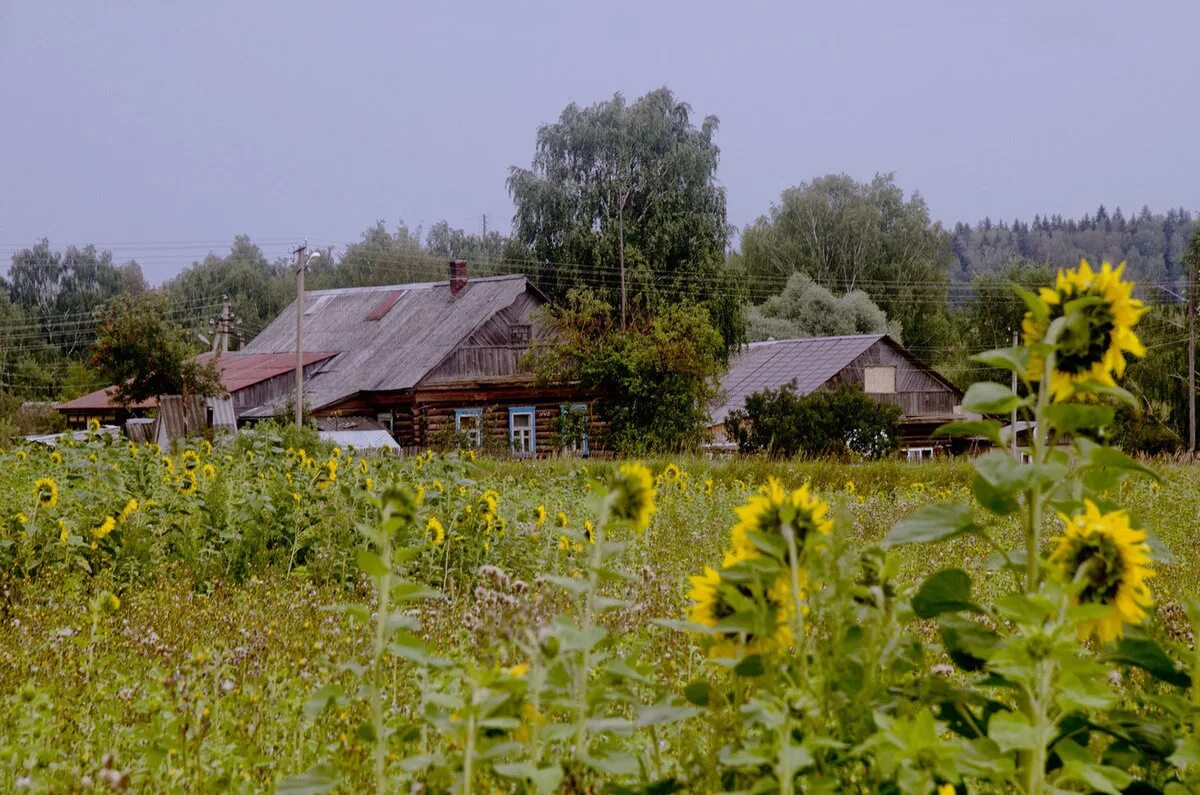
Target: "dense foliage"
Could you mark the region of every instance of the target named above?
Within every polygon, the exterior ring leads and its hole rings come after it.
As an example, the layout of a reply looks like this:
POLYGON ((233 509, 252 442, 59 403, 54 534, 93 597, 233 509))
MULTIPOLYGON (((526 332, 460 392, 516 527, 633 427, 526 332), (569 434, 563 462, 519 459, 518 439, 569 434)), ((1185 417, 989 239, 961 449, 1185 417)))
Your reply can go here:
POLYGON ((796 272, 791 275, 780 293, 769 298, 760 305, 747 307, 747 337, 749 341, 824 336, 888 333, 898 342, 902 342, 902 331, 897 323, 889 323, 885 313, 862 290, 852 290, 839 295, 815 282, 807 274, 796 272))
POLYGON ((747 396, 744 410, 734 410, 726 420, 727 433, 742 453, 761 453, 774 457, 860 456, 867 458, 880 458, 895 452, 899 448, 901 411, 897 406, 876 401, 850 386, 831 391, 820 391, 798 396, 794 381, 775 390, 767 389, 747 396))
POLYGON ((693 304, 667 304, 652 318, 622 329, 612 306, 586 288, 576 288, 569 293, 563 306, 548 306, 541 317, 552 342, 532 351, 532 364, 542 381, 569 380, 600 396, 600 415, 608 422, 606 445, 623 454, 693 449, 707 437, 707 407, 716 394, 717 381, 725 366, 723 340, 711 322, 706 307, 693 304))
POLYGON ((214 364, 195 361, 186 331, 169 323, 166 318, 166 300, 159 293, 146 293, 136 297, 118 296, 106 303, 98 318, 97 338, 91 349, 92 363, 104 382, 114 385, 113 400, 122 405, 135 404, 160 395, 188 395, 213 396, 222 390, 214 364))
POLYGON ((680 300, 704 304, 728 346, 740 342, 743 334, 738 280, 727 269, 725 252, 731 231, 727 223, 725 191, 716 179, 719 151, 715 141, 718 120, 708 115, 698 127, 691 121, 691 108, 663 87, 627 104, 621 95, 589 107, 567 106, 557 122, 539 127, 532 167, 511 169, 508 184, 515 206, 513 237, 527 247, 534 261, 529 269, 536 283, 553 298, 561 301, 572 288, 588 284, 620 312, 622 267, 628 295, 628 314, 653 315, 662 306, 680 300))

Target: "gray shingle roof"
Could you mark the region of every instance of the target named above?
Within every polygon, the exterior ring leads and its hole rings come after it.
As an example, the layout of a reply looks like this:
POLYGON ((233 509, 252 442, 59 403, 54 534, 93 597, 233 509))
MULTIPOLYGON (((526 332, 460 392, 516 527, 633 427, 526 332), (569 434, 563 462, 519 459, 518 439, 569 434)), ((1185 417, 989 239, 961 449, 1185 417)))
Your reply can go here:
POLYGON ((728 372, 722 381, 723 401, 711 408, 711 420, 714 425, 724 423, 729 412, 744 407, 747 396, 767 388, 776 389, 795 380, 797 393, 803 395, 815 391, 884 336, 877 334, 794 339, 751 343, 732 358, 728 372))
MULTIPOLYGON (((360 392, 409 389, 496 312, 512 304, 528 287, 524 274, 494 277, 472 278, 458 294, 452 296, 448 282, 438 282, 337 289, 307 292, 304 297, 303 348, 309 351, 335 352, 305 384, 305 393, 313 410, 360 392)), ((242 350, 248 353, 295 352, 296 305, 294 301, 242 350)), ((256 416, 252 409, 246 416, 256 416)))

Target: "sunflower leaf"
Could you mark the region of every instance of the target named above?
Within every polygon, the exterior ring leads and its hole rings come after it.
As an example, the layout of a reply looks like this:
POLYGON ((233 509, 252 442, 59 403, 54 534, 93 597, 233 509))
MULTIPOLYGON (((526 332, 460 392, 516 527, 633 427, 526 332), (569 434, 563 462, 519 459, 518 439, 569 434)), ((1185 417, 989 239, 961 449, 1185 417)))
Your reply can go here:
POLYGON ((943 503, 921 507, 907 517, 894 525, 881 544, 886 547, 907 543, 926 543, 942 541, 982 529, 974 520, 970 506, 956 503, 943 503))
POLYGON ((982 414, 1006 414, 1019 407, 1026 404, 1027 400, 1015 395, 1010 387, 994 382, 978 382, 969 387, 963 400, 963 411, 982 414))
POLYGON ((971 577, 960 568, 950 568, 936 572, 925 580, 911 600, 911 605, 915 614, 921 618, 932 618, 945 613, 966 611, 983 613, 982 609, 971 600, 971 577))
POLYGON ((1031 357, 1029 349, 1023 346, 1014 347, 1000 348, 983 352, 969 357, 971 360, 985 364, 992 367, 1002 368, 1021 375, 1026 372, 1029 366, 1031 357))
POLYGON ((1169 657, 1159 644, 1153 638, 1126 636, 1119 640, 1115 648, 1105 656, 1105 660, 1140 668, 1154 677, 1177 687, 1186 688, 1191 687, 1191 676, 1169 657))
POLYGON ((933 437, 956 436, 977 436, 982 437, 998 445, 1002 444, 1001 433, 1001 423, 996 420, 967 420, 950 422, 939 427, 933 432, 933 437))

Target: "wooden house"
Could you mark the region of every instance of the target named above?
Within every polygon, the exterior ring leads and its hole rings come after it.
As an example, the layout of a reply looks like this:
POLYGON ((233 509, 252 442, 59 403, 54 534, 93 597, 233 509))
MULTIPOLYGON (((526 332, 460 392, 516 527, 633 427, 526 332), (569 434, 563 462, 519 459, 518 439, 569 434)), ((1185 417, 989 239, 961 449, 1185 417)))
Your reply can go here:
POLYGON ((887 335, 876 334, 782 340, 751 343, 734 356, 722 384, 722 397, 711 409, 711 430, 718 445, 729 445, 724 425, 729 412, 744 408, 747 396, 765 389, 776 389, 793 382, 800 395, 852 385, 879 402, 897 405, 901 410, 902 448, 909 459, 932 457, 935 451, 953 449, 953 442, 933 438, 932 433, 938 426, 955 419, 962 419, 962 391, 887 335))
MULTIPOLYGON (((466 262, 451 262, 449 281, 312 291, 304 294, 302 307, 294 302, 241 350, 246 354, 294 355, 297 311, 302 312, 303 349, 322 352, 322 359, 305 378, 305 399, 315 417, 365 417, 385 426, 403 448, 459 443, 525 456, 538 456, 566 452, 587 456, 598 444, 603 428, 593 410, 592 399, 572 386, 539 386, 523 364, 530 346, 541 337, 536 310, 548 301, 523 275, 468 278, 466 262)), ((289 398, 285 395, 239 412, 239 422, 274 416, 289 398)))

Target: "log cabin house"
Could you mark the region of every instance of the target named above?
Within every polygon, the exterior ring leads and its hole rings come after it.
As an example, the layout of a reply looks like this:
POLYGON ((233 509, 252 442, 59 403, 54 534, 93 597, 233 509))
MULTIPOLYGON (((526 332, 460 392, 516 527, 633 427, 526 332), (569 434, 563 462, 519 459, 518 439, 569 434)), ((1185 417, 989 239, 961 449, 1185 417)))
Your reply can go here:
MULTIPOLYGON (((326 356, 305 379, 305 398, 315 417, 366 417, 388 428, 401 447, 414 448, 460 444, 531 457, 565 453, 587 456, 602 447, 603 424, 593 410, 594 398, 571 385, 541 386, 523 364, 526 353, 542 337, 535 311, 548 300, 523 274, 468 279, 466 261, 451 261, 449 281, 314 291, 305 293, 303 301, 303 347, 326 356)), ((294 352, 297 305, 295 301, 242 349, 243 354, 264 355, 294 352)), ((239 423, 278 415, 287 394, 239 412, 239 423)))
POLYGON ((799 395, 853 385, 878 402, 896 404, 901 410, 901 448, 907 459, 916 460, 932 457, 935 452, 962 452, 966 441, 932 437, 937 426, 962 418, 962 391, 887 335, 876 334, 779 340, 751 343, 732 358, 729 370, 722 383, 723 396, 711 409, 711 431, 717 447, 730 446, 723 424, 731 411, 744 408, 747 396, 765 389, 777 389, 794 381, 799 395))

